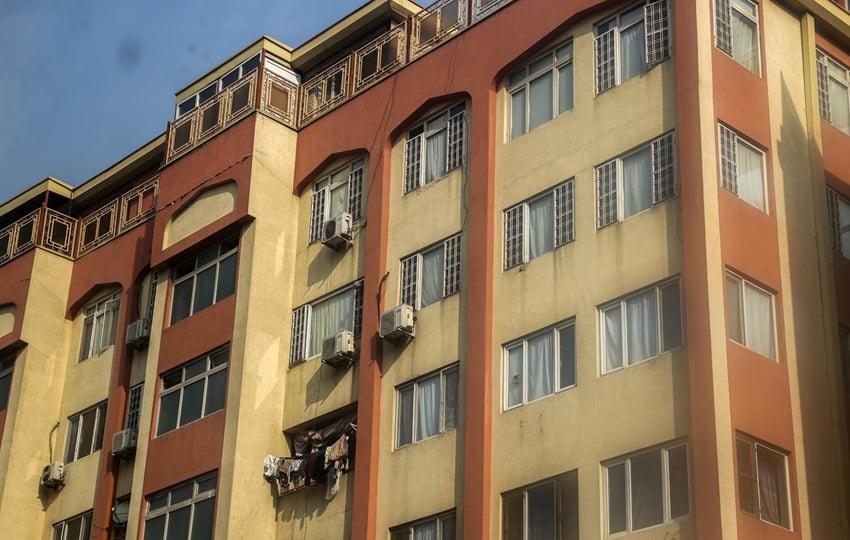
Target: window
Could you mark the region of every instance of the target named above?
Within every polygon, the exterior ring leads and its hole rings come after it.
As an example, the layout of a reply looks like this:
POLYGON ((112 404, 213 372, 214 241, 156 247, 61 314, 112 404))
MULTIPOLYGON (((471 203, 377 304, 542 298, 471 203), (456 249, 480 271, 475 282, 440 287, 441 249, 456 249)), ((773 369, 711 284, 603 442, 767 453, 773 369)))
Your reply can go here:
POLYGON ((573 43, 569 42, 559 46, 510 75, 508 81, 510 100, 510 138, 515 138, 573 108, 573 43))
POLYGON ((737 275, 727 271, 726 281, 727 327, 729 338, 755 352, 772 360, 776 359, 775 342, 773 295, 765 290, 737 275))
POLYGON ((125 429, 132 429, 137 430, 139 426, 144 385, 143 382, 130 388, 128 395, 126 412, 124 426, 125 429))
POLYGON ((600 165, 596 167, 597 201, 597 228, 602 228, 628 218, 652 207, 676 195, 676 182, 674 144, 673 133, 668 133, 628 153, 600 165))
POLYGON ((850 330, 844 327, 839 327, 839 349, 843 379, 843 391, 846 396, 850 396, 850 330))
POLYGON ((504 346, 504 408, 507 409, 551 395, 557 391, 576 385, 576 362, 575 321, 571 320, 504 346))
POLYGON ((212 82, 197 93, 187 98, 178 104, 176 112, 175 119, 179 118, 187 114, 200 105, 211 99, 219 92, 231 86, 252 72, 260 63, 260 53, 250 58, 217 80, 212 82))
POLYGON ((758 5, 750 0, 715 0, 715 43, 716 47, 731 57, 737 62, 755 74, 760 75, 759 21, 758 5))
POLYGON ((290 364, 299 362, 321 353, 323 341, 345 330, 352 331, 356 337, 360 335, 362 324, 362 280, 340 291, 312 303, 300 307, 293 311, 290 364))
POLYGON ((835 191, 831 188, 827 188, 827 208, 830 225, 833 249, 834 249, 846 258, 850 258, 850 203, 835 191))
POLYGON ((203 356, 163 375, 160 397, 159 418, 156 436, 159 436, 223 409, 225 400, 229 347, 226 346, 203 356))
POLYGON ((574 181, 571 179, 542 194, 523 202, 504 211, 505 242, 504 249, 504 268, 507 269, 527 262, 575 240, 574 181))
POLYGON ((642 290, 600 308, 602 336, 603 374, 623 368, 631 366, 682 345, 682 331, 679 280, 675 279, 642 290))
POLYGON ((458 365, 454 364, 435 373, 422 377, 397 388, 397 429, 396 448, 419 442, 449 430, 457 428, 459 415, 458 404, 458 384, 459 370, 458 365))
POLYGON ((361 159, 354 162, 316 182, 313 187, 309 238, 310 244, 321 240, 323 224, 328 220, 347 212, 351 215, 353 221, 359 220, 362 216, 362 192, 365 161, 361 159))
POLYGON ((65 462, 69 463, 87 456, 101 449, 104 435, 104 428, 106 408, 106 403, 104 402, 69 418, 69 430, 65 462))
POLYGON ((191 481, 183 483, 148 497, 144 529, 144 540, 191 540, 212 539, 217 476, 213 473, 191 481))
POLYGON ((667 59, 670 55, 671 46, 668 8, 666 0, 659 0, 638 5, 603 22, 596 27, 595 51, 596 66, 596 93, 599 94, 636 76, 646 73, 650 67, 667 59))
POLYGON ((96 302, 85 309, 85 316, 80 355, 80 361, 96 356, 115 344, 120 302, 119 293, 115 293, 96 302))
POLYGON ((53 529, 53 540, 89 540, 91 534, 92 518, 92 510, 73 518, 54 524, 53 529))
POLYGON ((204 250, 196 256, 177 265, 175 269, 171 323, 173 324, 232 295, 235 291, 238 241, 238 237, 234 236, 204 250))
POLYGON ((0 410, 4 410, 8 407, 8 402, 11 390, 11 386, 15 360, 14 355, 7 358, 0 358, 0 410))
POLYGON ((502 494, 502 540, 542 539, 579 540, 578 520, 578 494, 577 471, 571 471, 551 479, 502 494))
POLYGON ((762 520, 789 529, 791 526, 787 462, 787 453, 769 447, 739 433, 736 438, 738 479, 738 492, 741 510, 762 520))
POLYGON ((823 118, 845 133, 850 135, 850 71, 824 52, 817 49, 817 64, 818 86, 820 113, 823 118))
POLYGON ((765 192, 764 155, 762 151, 747 143, 733 131, 724 125, 719 125, 720 141, 720 164, 721 186, 749 204, 765 212, 767 211, 765 192))
POLYGON ((465 104, 460 103, 410 130, 405 146, 405 160, 404 193, 412 191, 444 176, 450 171, 463 165, 465 157, 464 142, 465 104))
POLYGON ((458 292, 460 283, 460 235, 458 234, 430 248, 410 256, 401 261, 401 303, 409 305, 416 309, 421 309, 458 292))
POLYGON ((390 529, 390 540, 456 540, 456 515, 454 510, 451 511, 431 518, 422 520, 390 529))
POLYGON ((605 464, 606 521, 608 535, 635 531, 674 520, 688 515, 690 511, 689 504, 690 499, 687 446, 681 443, 674 443, 651 450, 640 452, 605 464))

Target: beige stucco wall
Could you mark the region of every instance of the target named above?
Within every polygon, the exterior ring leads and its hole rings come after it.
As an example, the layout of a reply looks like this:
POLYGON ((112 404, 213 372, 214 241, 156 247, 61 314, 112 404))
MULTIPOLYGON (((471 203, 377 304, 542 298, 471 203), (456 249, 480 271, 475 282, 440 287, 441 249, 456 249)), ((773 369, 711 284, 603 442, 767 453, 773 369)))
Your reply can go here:
POLYGON ((12 304, 0 306, 0 337, 7 335, 13 330, 17 312, 16 307, 12 304))
MULTIPOLYGON (((674 61, 670 60, 600 95, 594 96, 594 26, 588 21, 570 31, 574 46, 574 109, 514 140, 503 142, 497 138, 495 216, 493 359, 493 405, 492 531, 501 532, 501 493, 578 468, 580 522, 580 538, 604 537, 603 461, 669 441, 687 440, 690 426, 687 354, 681 347, 620 371, 601 375, 598 306, 682 272, 682 253, 678 199, 672 199, 614 225, 597 231, 595 167, 676 128, 676 102, 674 61), (503 344, 575 316, 577 386, 503 413, 503 344), (503 210, 569 179, 575 178, 575 241, 518 267, 503 271, 503 210), (506 467, 507 455, 511 463, 523 465, 506 467)), ((629 535, 635 538, 658 538, 681 529, 680 538, 693 538, 692 520, 685 519, 629 535)), ((497 111, 497 133, 504 133, 507 92, 500 90, 497 111)))
POLYGON ((183 209, 172 217, 165 229, 163 241, 163 250, 168 248, 209 224, 235 210, 237 201, 237 186, 235 181, 227 181, 223 183, 202 191, 183 209))

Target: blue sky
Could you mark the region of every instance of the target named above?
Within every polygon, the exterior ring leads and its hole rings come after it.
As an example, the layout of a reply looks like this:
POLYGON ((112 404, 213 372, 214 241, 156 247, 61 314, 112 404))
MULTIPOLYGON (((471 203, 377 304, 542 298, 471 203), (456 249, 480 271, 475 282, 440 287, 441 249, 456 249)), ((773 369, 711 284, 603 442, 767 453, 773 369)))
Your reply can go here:
POLYGON ((175 110, 174 93, 264 34, 295 47, 365 3, 366 0, 171 0, 0 0, 0 204, 50 175, 75 186, 86 181, 164 131, 175 110))

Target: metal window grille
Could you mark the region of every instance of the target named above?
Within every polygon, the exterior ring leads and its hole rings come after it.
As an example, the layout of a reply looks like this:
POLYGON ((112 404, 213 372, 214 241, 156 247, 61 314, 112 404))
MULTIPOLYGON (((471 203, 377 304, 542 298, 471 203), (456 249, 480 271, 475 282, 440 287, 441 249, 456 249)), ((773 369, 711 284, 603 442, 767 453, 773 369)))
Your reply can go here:
POLYGON ((363 172, 363 165, 353 170, 348 177, 348 191, 349 197, 348 206, 348 210, 354 221, 359 220, 362 216, 363 211, 362 204, 363 172))
POLYGON ((616 222, 618 217, 617 198, 617 160, 613 160, 596 167, 597 193, 597 228, 603 228, 616 222))
POLYGON ((409 305, 416 309, 418 308, 417 295, 418 272, 419 260, 419 255, 417 254, 402 260, 401 266, 401 290, 400 295, 401 303, 409 305))
POLYGON ((309 325, 310 305, 305 305, 293 311, 290 365, 299 362, 306 358, 306 348, 308 341, 307 336, 309 325))
POLYGON ((555 187, 553 192, 554 196, 554 210, 555 216, 554 231, 555 247, 561 246, 573 241, 575 237, 574 185, 574 181, 570 180, 555 187))
POLYGON ((311 243, 321 240, 321 234, 325 216, 325 211, 327 191, 324 187, 314 191, 312 196, 311 211, 311 217, 309 239, 311 243))
POLYGON ((670 51, 670 38, 668 5, 666 0, 659 0, 645 5, 645 30, 646 62, 649 65, 656 64, 668 58, 670 51))
POLYGON ((138 429, 139 425, 144 384, 139 384, 130 388, 127 403, 127 410, 125 422, 125 429, 138 429))
POLYGON ((364 282, 361 280, 354 285, 355 290, 354 307, 354 311, 353 332, 355 336, 360 336, 362 332, 363 294, 364 282))
POLYGON ((817 60, 817 71, 818 93, 820 113, 823 118, 830 122, 832 121, 831 114, 831 107, 829 91, 829 80, 827 60, 824 54, 818 51, 817 60))
POLYGON ((729 0, 715 0, 715 43, 716 47, 732 57, 733 52, 732 43, 731 16, 731 6, 729 0))
POLYGON ((735 133, 725 126, 719 125, 721 182, 722 187, 737 195, 738 191, 737 178, 737 137, 735 133))
POLYGON ((524 259, 523 254, 523 234, 524 212, 524 203, 504 211, 505 244, 504 251, 504 268, 507 269, 522 263, 524 259))
POLYGON ((837 192, 831 189, 827 188, 827 208, 833 248, 837 251, 841 252, 841 227, 839 211, 839 196, 837 192))
POLYGON ((422 158, 421 153, 424 134, 419 134, 407 140, 405 146, 405 169, 404 192, 406 194, 416 189, 419 185, 421 174, 422 166, 421 162, 422 158))
POLYGON ((673 134, 669 133, 651 142, 652 152, 653 184, 653 203, 656 204, 675 196, 676 192, 675 171, 675 160, 673 134))
POLYGON ((616 73, 615 56, 616 51, 615 42, 615 29, 613 28, 596 37, 595 44, 596 68, 596 93, 600 94, 615 85, 615 71, 616 73))
POLYGON ((459 112, 449 117, 448 123, 447 144, 447 171, 452 170, 464 164, 464 150, 465 110, 460 110, 459 112))
POLYGON ((446 297, 459 292, 461 268, 461 238, 459 234, 446 240, 444 244, 444 287, 443 296, 446 297))

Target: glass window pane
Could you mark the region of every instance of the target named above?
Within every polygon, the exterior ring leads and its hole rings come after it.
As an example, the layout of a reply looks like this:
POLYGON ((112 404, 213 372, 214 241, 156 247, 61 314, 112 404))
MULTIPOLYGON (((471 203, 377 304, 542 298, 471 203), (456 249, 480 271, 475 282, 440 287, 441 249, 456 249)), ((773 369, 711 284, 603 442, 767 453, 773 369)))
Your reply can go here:
POLYGON ((413 540, 437 540, 437 520, 431 520, 424 523, 417 524, 413 528, 413 540))
POLYGON ((188 380, 193 378, 203 373, 207 370, 207 357, 203 357, 187 364, 184 369, 185 376, 184 380, 188 380))
POLYGON ((556 517, 555 506, 555 483, 548 483, 543 485, 529 489, 527 492, 528 540, 549 540, 555 538, 555 521, 556 517))
POLYGON ((66 530, 65 540, 78 540, 81 538, 82 526, 82 521, 81 517, 67 521, 65 526, 66 530))
POLYGON ((206 402, 204 412, 205 416, 224 408, 226 389, 226 379, 227 371, 226 369, 209 376, 207 384, 207 389, 206 402))
POLYGON ((167 537, 169 539, 175 538, 184 539, 189 539, 189 527, 191 515, 191 507, 188 506, 183 508, 169 512, 168 516, 167 537))
POLYGON ((756 500, 755 477, 753 449, 752 443, 737 438, 736 445, 739 494, 740 504, 742 511, 755 515, 758 508, 756 500))
POLYGON ((216 278, 216 268, 213 266, 203 271, 196 276, 195 287, 195 295, 193 303, 192 312, 195 313, 213 304, 214 296, 214 290, 216 278))
MULTIPOLYGON (((620 31, 620 46, 621 82, 624 82, 647 71, 644 23, 642 19, 639 23, 620 31)), ((642 17, 643 7, 640 7, 640 16, 642 17)))
POLYGON ((511 138, 514 138, 525 133, 526 117, 526 108, 525 89, 522 89, 515 92, 511 95, 511 138))
POLYGON ((441 530, 442 534, 440 540, 456 540, 456 519, 454 515, 444 517, 440 520, 441 522, 441 530))
POLYGON ((528 203, 529 228, 528 235, 529 259, 534 259, 545 253, 551 252, 554 248, 554 198, 551 194, 538 198, 528 203))
POLYGON ((76 449, 78 437, 79 423, 79 416, 70 421, 69 426, 68 446, 67 448, 65 461, 70 462, 76 460, 76 449))
POLYGON ((506 406, 511 407, 523 403, 523 387, 524 383, 523 362, 523 346, 519 345, 508 350, 507 359, 506 389, 507 397, 507 402, 506 406))
POLYGON ((788 493, 785 456, 758 444, 756 448, 757 460, 759 504, 761 518, 772 523, 788 528, 790 527, 790 517, 788 501, 788 493))
POLYGON ((531 81, 529 87, 529 130, 533 130, 536 127, 552 119, 553 115, 553 76, 551 71, 531 81))
POLYGON ((163 493, 158 495, 153 496, 148 499, 148 511, 151 512, 164 507, 168 504, 168 493, 163 493))
POLYGON ((682 344, 682 332, 679 281, 665 285, 661 288, 662 310, 663 350, 670 350, 682 344))
POLYGON ((212 490, 216 489, 217 476, 213 476, 208 478, 201 480, 197 482, 198 486, 197 492, 200 494, 212 490))
POLYGON ((727 331, 730 339, 742 344, 744 343, 743 336, 743 319, 741 311, 742 307, 741 296, 741 280, 731 275, 727 275, 726 280, 727 331))
POLYGON ((759 58, 758 29, 756 23, 738 11, 740 9, 753 10, 743 2, 736 2, 733 0, 733 6, 736 8, 731 10, 732 44, 732 56, 739 63, 754 73, 759 74, 759 58))
POLYGON ((196 268, 201 268, 215 260, 219 254, 219 245, 217 244, 207 248, 198 254, 196 258, 197 264, 196 268))
POLYGON ((527 339, 527 370, 528 376, 527 389, 528 401, 532 401, 554 393, 554 335, 551 331, 544 334, 527 339))
POLYGON ((12 375, 13 374, 9 373, 0 377, 0 410, 6 409, 8 404, 8 399, 10 391, 12 375))
POLYGON ((161 398, 159 414, 159 419, 157 431, 157 435, 161 435, 176 428, 177 424, 180 396, 180 392, 175 392, 165 395, 161 398))
POLYGON ((576 384, 576 364, 575 325, 571 324, 558 330, 559 336, 559 389, 569 387, 576 384))
POLYGON ((626 531, 627 524, 626 507, 626 489, 625 464, 619 464, 607 468, 607 493, 608 533, 612 534, 626 531))
POLYGON ((605 340, 605 360, 604 371, 607 372, 618 368, 623 367, 622 334, 622 328, 621 309, 619 304, 603 311, 605 340))
POLYGON ((194 505, 194 514, 192 522, 192 533, 191 540, 210 540, 212 537, 214 512, 215 508, 215 498, 211 498, 199 502, 194 505))
POLYGON ((631 475, 632 530, 637 530, 664 522, 662 465, 661 450, 646 453, 630 458, 631 475))
POLYGON ((843 200, 839 198, 838 203, 839 237, 841 252, 846 258, 850 258, 850 206, 843 200))
POLYGON ((201 417, 204 389, 204 380, 202 379, 183 388, 182 405, 179 424, 181 426, 198 419, 201 417))
POLYGON ((574 105, 573 76, 573 67, 572 63, 570 63, 558 69, 558 74, 559 80, 558 84, 559 100, 559 114, 572 109, 574 105))
POLYGON ((423 308, 428 306, 441 300, 443 296, 444 282, 444 249, 442 244, 440 246, 422 254, 421 296, 420 301, 420 307, 423 308))
POLYGON ((503 496, 502 500, 503 530, 503 540, 523 540, 523 492, 517 492, 503 496))
POLYGON ((97 412, 94 409, 87 412, 82 415, 82 424, 80 434, 80 441, 77 459, 88 456, 92 451, 93 441, 95 437, 96 419, 97 412))
POLYGON ((416 384, 416 440, 420 441, 435 435, 439 433, 440 410, 441 396, 441 379, 439 375, 435 375, 422 380, 416 384))
POLYGON ((397 397, 398 401, 397 420, 397 437, 396 446, 399 447, 412 443, 413 398, 413 387, 411 386, 400 390, 399 389, 397 397))
POLYGON ((850 96, 848 96, 848 87, 830 77, 828 83, 830 121, 837 128, 846 133, 850 133, 850 96))
POLYGON ((354 302, 355 295, 354 290, 350 290, 340 293, 312 306, 310 319, 311 323, 309 355, 313 355, 321 353, 323 341, 343 330, 353 330, 354 302))
POLYGON ((739 140, 737 146, 738 195, 743 200, 761 210, 766 212, 766 207, 764 187, 763 160, 763 154, 759 151, 745 143, 739 140))
POLYGON ((447 171, 447 130, 443 127, 441 130, 431 135, 426 136, 425 143, 426 148, 425 161, 425 172, 424 182, 429 183, 446 175, 447 171))
POLYGON ((744 288, 746 346, 752 350, 771 359, 775 359, 775 345, 772 300, 770 295, 746 282, 744 288))
POLYGON ((183 319, 187 318, 190 314, 191 299, 193 283, 193 279, 189 279, 174 286, 174 292, 172 302, 172 313, 171 322, 174 323, 183 319))
POLYGON ((166 516, 165 515, 146 520, 145 525, 144 540, 162 540, 165 536, 165 526, 166 516))
POLYGON ((234 253, 220 262, 219 267, 218 279, 215 302, 218 302, 234 293, 236 280, 237 255, 234 253))
POLYGON ((105 404, 98 407, 98 413, 96 421, 96 428, 95 437, 93 441, 93 451, 101 450, 104 436, 105 422, 106 406, 105 404))
POLYGON ((459 370, 456 368, 444 372, 445 387, 444 426, 446 430, 452 429, 457 427, 459 414, 458 407, 458 390, 459 370))
POLYGON ((688 469, 687 446, 678 446, 667 451, 669 479, 670 507, 670 514, 671 518, 683 517, 689 513, 689 488, 688 469))
POLYGON ((623 186, 624 218, 627 218, 652 207, 653 201, 653 190, 652 159, 650 146, 640 151, 627 156, 622 159, 623 175, 623 186))
POLYGON ((192 498, 194 488, 193 483, 189 483, 183 484, 171 489, 170 493, 171 497, 170 504, 174 505, 180 502, 185 501, 192 498))
POLYGON ((628 365, 632 365, 636 363, 658 355, 658 324, 656 291, 654 288, 626 300, 628 365))

